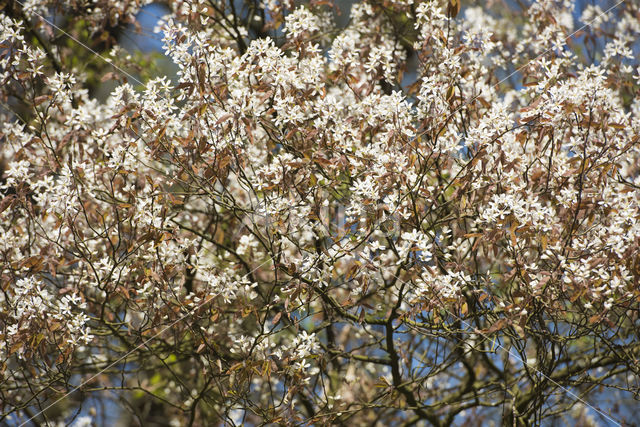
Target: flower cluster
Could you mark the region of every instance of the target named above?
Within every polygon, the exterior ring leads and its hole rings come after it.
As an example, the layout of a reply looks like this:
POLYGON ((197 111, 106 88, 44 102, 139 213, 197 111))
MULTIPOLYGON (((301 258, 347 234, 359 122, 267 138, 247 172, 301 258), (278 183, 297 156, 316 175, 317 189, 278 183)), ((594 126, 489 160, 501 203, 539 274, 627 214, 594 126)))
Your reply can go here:
POLYGON ((11 309, 6 312, 7 322, 2 331, 5 337, 0 343, 0 358, 5 359, 12 354, 16 354, 22 358, 25 353, 34 351, 26 345, 32 337, 36 338, 38 345, 76 346, 80 344, 90 344, 94 337, 88 324, 90 319, 85 313, 86 305, 77 294, 67 294, 60 297, 49 292, 43 284, 33 277, 27 277, 16 281, 10 293, 0 296, 0 303, 11 309))

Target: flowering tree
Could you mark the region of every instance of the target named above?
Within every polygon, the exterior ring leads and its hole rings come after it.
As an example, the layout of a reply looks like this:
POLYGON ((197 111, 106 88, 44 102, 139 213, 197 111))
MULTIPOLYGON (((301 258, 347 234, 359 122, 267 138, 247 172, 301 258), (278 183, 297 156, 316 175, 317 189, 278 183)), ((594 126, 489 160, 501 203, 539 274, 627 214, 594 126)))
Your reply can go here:
POLYGON ((106 424, 113 410, 133 424, 184 425, 244 424, 443 425, 496 421, 518 426, 553 421, 624 424, 639 392, 640 210, 640 109, 635 39, 640 31, 637 2, 591 5, 578 12, 570 0, 461 8, 460 1, 368 1, 352 5, 346 27, 333 23, 337 8, 328 1, 174 1, 159 25, 166 53, 178 67, 177 82, 164 77, 137 83, 127 72, 135 66, 118 45, 117 29, 135 22, 141 1, 7 1, 0 3, 0 144, 3 165, 0 210, 0 424, 106 424), (101 77, 119 82, 107 100, 91 98, 89 89, 101 77), (89 71, 78 58, 89 58, 97 64, 89 71))

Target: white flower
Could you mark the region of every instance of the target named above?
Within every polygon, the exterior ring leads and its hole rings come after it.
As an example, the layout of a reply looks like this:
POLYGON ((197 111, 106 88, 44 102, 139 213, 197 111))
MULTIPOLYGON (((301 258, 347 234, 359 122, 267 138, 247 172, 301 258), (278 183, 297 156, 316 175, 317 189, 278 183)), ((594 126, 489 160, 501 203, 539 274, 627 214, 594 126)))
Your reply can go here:
POLYGON ((73 427, 90 427, 93 425, 93 421, 91 416, 80 416, 70 425, 73 427))
POLYGON ((307 8, 303 6, 300 6, 291 13, 285 17, 285 24, 284 31, 289 37, 295 39, 305 32, 312 33, 320 29, 320 20, 307 8))

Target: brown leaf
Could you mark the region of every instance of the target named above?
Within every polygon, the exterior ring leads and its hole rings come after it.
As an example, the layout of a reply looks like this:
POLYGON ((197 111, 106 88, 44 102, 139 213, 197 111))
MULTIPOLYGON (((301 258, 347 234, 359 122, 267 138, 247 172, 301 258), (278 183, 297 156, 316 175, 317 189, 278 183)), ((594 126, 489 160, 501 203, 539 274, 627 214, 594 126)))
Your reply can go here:
POLYGON ((225 114, 218 119, 215 124, 217 126, 234 116, 231 114, 225 114))
POLYGON ((274 317, 272 321, 272 322, 275 326, 280 321, 282 314, 282 312, 278 312, 274 317))
POLYGON ((460 0, 450 0, 448 4, 448 13, 449 17, 454 18, 455 18, 460 11, 461 5, 461 4, 460 0))
POLYGON ((35 98, 34 99, 34 105, 36 106, 41 104, 50 99, 50 96, 48 95, 42 95, 44 96, 39 96, 35 98))
POLYGON ((0 202, 0 213, 1 213, 5 210, 11 205, 15 198, 15 196, 13 195, 9 195, 5 197, 0 202))
POLYGON ((101 82, 103 83, 109 80, 116 79, 117 75, 113 72, 107 72, 103 77, 102 75, 101 82))
POLYGON ((508 325, 509 322, 505 319, 500 319, 488 328, 483 330, 478 330, 478 333, 483 334, 489 334, 500 330, 504 328, 508 325))

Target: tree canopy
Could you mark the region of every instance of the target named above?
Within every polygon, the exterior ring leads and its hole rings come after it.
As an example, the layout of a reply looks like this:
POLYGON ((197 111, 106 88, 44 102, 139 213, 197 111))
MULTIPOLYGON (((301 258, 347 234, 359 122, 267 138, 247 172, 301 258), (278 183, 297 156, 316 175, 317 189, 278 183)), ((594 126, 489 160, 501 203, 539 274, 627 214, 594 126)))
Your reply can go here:
POLYGON ((0 423, 11 425, 350 425, 530 425, 534 424, 629 425, 639 409, 640 304, 640 68, 637 60, 640 11, 636 2, 492 1, 482 6, 455 0, 367 0, 347 6, 325 0, 225 0, 169 1, 153 29, 138 23, 148 0, 3 0, 0 11, 0 423), (175 75, 161 76, 147 53, 129 54, 123 47, 126 31, 162 40, 164 53, 175 66, 175 75), (99 90, 109 82, 114 89, 103 97, 99 90))

